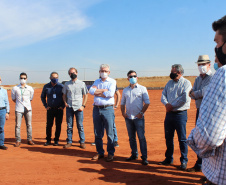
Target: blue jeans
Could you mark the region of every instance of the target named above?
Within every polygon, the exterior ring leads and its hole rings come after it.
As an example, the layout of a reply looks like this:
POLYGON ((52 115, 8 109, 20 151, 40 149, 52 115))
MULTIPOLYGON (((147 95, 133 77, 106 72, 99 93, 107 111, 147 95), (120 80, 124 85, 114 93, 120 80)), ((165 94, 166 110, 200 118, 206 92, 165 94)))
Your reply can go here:
POLYGON ((181 163, 187 163, 188 161, 187 155, 188 151, 188 149, 186 141, 186 131, 187 115, 187 111, 183 111, 179 112, 167 112, 166 115, 164 125, 165 129, 165 133, 166 145, 167 149, 165 155, 166 159, 168 162, 172 162, 173 161, 174 143, 174 133, 176 129, 176 131, 178 136, 178 140, 179 142, 181 155, 180 160, 181 163))
POLYGON ((117 131, 115 121, 115 117, 114 120, 113 128, 114 134, 114 142, 117 142, 118 140, 117 131))
POLYGON ((83 125, 83 111, 74 111, 73 108, 69 107, 66 107, 66 112, 67 128, 67 143, 72 143, 73 128, 74 122, 74 117, 75 115, 77 126, 78 132, 80 139, 79 143, 85 143, 85 137, 83 125))
POLYGON ((21 124, 23 116, 24 116, 26 124, 27 130, 27 140, 30 141, 32 140, 32 127, 31 123, 32 119, 32 110, 28 111, 25 109, 23 113, 19 112, 16 111, 15 114, 16 125, 15 126, 15 134, 16 140, 17 142, 21 142, 21 137, 20 132, 21 124))
POLYGON ((147 159, 147 145, 145 135, 145 124, 144 118, 140 119, 134 119, 134 120, 126 118, 126 120, 125 118, 128 134, 129 138, 130 146, 132 150, 131 154, 133 155, 131 156, 137 157, 138 155, 137 147, 136 136, 136 131, 138 136, 140 145, 140 150, 142 155, 141 158, 143 159, 147 159))
POLYGON ((6 117, 5 118, 6 113, 6 109, 2 109, 1 111, 0 109, 0 146, 3 146, 4 144, 4 128, 6 117))
POLYGON ((107 148, 108 154, 114 156, 115 149, 114 146, 114 133, 113 129, 114 121, 114 111, 113 106, 111 106, 104 108, 99 108, 94 106, 93 111, 93 117, 94 129, 96 148, 98 154, 103 155, 104 153, 103 144, 104 128, 106 129, 108 143, 107 141, 107 148))

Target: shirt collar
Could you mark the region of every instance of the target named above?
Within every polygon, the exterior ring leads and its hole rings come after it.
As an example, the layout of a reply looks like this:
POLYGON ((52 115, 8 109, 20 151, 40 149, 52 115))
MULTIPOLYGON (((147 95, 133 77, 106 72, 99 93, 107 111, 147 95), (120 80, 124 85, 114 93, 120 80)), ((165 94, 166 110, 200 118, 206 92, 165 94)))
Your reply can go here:
MULTIPOLYGON (((136 89, 139 85, 140 84, 136 83, 135 87, 136 89)), ((131 88, 130 84, 128 87, 131 88)))
MULTIPOLYGON (((109 77, 107 77, 107 78, 104 82, 107 81, 109 81, 109 77)), ((102 80, 102 78, 100 78, 100 81, 103 82, 102 80)))
MULTIPOLYGON (((20 84, 17 86, 21 88, 23 86, 20 84)), ((27 84, 25 84, 25 88, 27 88, 27 84)))

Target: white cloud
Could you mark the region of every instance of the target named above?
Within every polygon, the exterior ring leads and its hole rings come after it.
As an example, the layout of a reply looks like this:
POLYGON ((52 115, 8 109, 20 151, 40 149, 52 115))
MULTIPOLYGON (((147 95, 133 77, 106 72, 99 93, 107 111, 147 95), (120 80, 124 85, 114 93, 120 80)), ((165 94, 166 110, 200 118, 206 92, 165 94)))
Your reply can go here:
POLYGON ((90 26, 91 24, 87 17, 83 12, 84 9, 93 4, 98 2, 98 0, 89 0, 89 4, 87 0, 34 0, 0 0, 0 23, 1 27, 0 32, 0 48, 11 47, 26 45, 69 32, 74 31, 72 32, 80 31, 90 26))

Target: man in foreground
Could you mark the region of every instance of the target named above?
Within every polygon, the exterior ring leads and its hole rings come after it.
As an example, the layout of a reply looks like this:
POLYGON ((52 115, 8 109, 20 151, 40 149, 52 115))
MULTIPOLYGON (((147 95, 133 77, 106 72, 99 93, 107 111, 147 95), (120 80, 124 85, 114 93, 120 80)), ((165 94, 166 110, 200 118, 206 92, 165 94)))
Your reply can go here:
POLYGON ((226 61, 226 15, 220 19, 212 24, 213 30, 216 32, 214 40, 217 44, 215 50, 216 56, 222 66, 218 69, 212 78, 207 89, 203 98, 201 106, 199 112, 199 116, 197 121, 196 126, 191 132, 188 138, 187 144, 195 151, 198 156, 202 158, 202 171, 206 178, 205 184, 209 184, 226 185, 226 65, 225 67, 226 61))

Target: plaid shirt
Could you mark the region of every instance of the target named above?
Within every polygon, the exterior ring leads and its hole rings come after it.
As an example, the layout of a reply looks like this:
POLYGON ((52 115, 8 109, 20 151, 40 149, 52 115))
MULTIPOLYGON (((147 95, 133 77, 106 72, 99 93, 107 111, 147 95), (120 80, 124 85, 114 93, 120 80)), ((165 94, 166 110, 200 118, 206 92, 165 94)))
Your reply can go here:
POLYGON ((205 93, 200 109, 199 115, 196 126, 191 132, 188 138, 187 142, 190 147, 203 159, 202 166, 202 170, 207 179, 213 183, 221 185, 226 185, 226 65, 217 70, 217 71, 213 77, 205 93))

